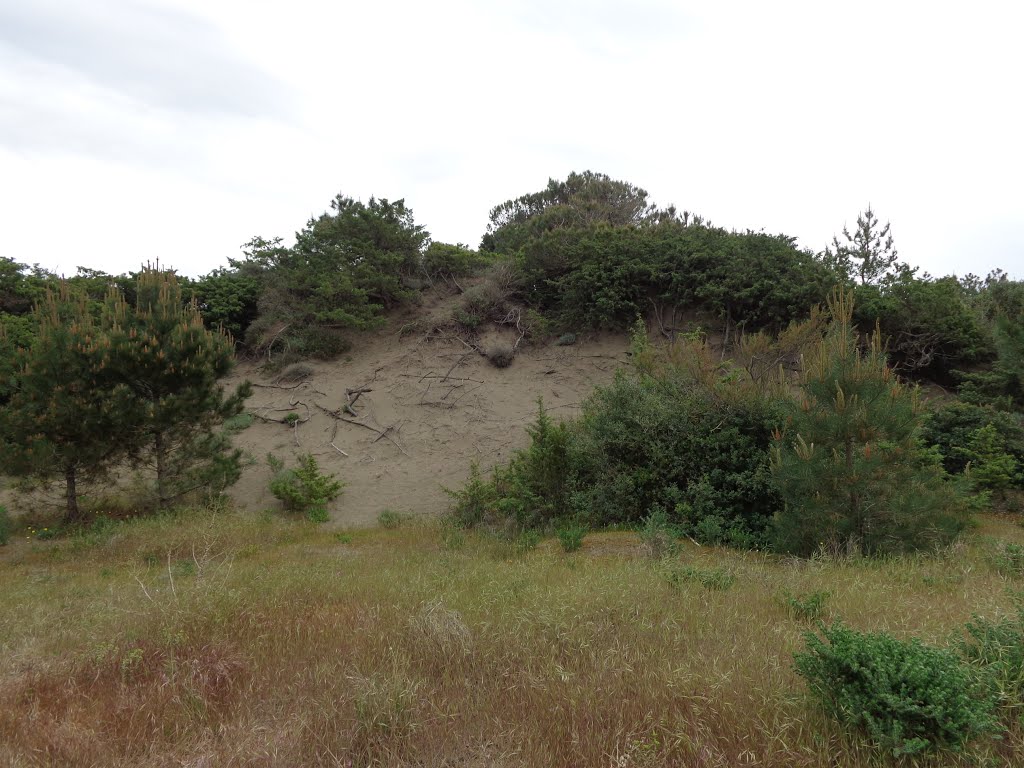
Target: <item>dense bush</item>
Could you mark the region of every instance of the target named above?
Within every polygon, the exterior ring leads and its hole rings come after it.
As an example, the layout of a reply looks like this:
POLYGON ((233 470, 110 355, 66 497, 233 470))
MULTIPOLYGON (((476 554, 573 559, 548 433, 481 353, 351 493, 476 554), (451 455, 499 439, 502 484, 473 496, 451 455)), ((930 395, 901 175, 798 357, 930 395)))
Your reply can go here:
POLYGON ((807 682, 810 689, 838 719, 853 727, 863 729, 879 746, 889 749, 896 755, 911 754, 943 748, 957 749, 972 739, 993 730, 995 698, 954 652, 928 646, 917 640, 902 641, 883 633, 861 633, 837 623, 821 629, 824 639, 813 633, 805 634, 806 650, 794 655, 796 670, 807 682))
POLYGON ((899 278, 882 285, 861 285, 856 288, 856 306, 854 321, 861 330, 869 332, 877 327, 885 339, 890 362, 894 368, 902 373, 947 382, 952 380, 954 370, 963 369, 990 358, 994 351, 992 344, 975 312, 969 306, 962 287, 955 278, 921 279, 905 272, 899 278))
MULTIPOLYGON (((779 414, 773 402, 750 391, 740 395, 727 376, 711 369, 708 381, 692 375, 684 365, 668 364, 657 371, 621 373, 610 386, 598 390, 585 402, 582 416, 573 424, 555 424, 541 406, 536 422, 529 428, 530 444, 485 480, 474 467, 469 483, 454 495, 453 515, 464 524, 512 525, 518 528, 545 527, 567 516, 593 527, 615 524, 640 525, 653 514, 662 516, 677 532, 707 543, 751 547, 764 547, 771 519, 780 503, 771 478, 768 449, 779 414)), ((699 343, 682 355, 708 355, 708 349, 699 343)))
POLYGON ((441 280, 446 281, 470 275, 487 263, 488 256, 472 250, 462 245, 454 245, 445 243, 431 242, 424 251, 420 263, 422 273, 431 281, 441 280))
POLYGON ((676 530, 705 543, 752 547, 765 546, 769 524, 780 503, 771 476, 768 449, 779 416, 775 404, 757 397, 729 399, 676 371, 663 378, 649 375, 620 375, 610 386, 598 390, 586 403, 575 435, 577 480, 572 499, 573 509, 596 526, 617 523, 640 524, 653 510, 662 509, 676 530))
POLYGON ((650 227, 593 225, 585 228, 557 228, 525 243, 522 264, 530 286, 524 298, 572 327, 623 328, 656 306, 660 312, 699 311, 732 327, 781 329, 794 320, 806 317, 811 306, 823 300, 831 281, 828 272, 813 256, 794 247, 791 238, 754 233, 742 233, 666 220, 650 227))
POLYGON ((1018 413, 997 410, 993 408, 960 401, 954 401, 935 409, 924 418, 921 431, 921 439, 927 445, 936 446, 941 454, 944 468, 951 474, 963 473, 971 457, 969 448, 976 433, 984 427, 992 426, 999 435, 1005 452, 1009 454, 1020 464, 1024 464, 1024 416, 1018 413))

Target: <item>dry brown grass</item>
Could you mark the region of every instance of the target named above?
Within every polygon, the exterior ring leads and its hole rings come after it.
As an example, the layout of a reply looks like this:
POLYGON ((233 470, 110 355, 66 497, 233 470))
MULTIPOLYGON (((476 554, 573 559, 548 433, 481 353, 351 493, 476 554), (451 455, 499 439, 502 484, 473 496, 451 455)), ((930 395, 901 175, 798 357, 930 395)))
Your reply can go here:
MULTIPOLYGON (((790 664, 808 624, 795 620, 779 596, 829 590, 829 610, 852 626, 947 643, 972 613, 995 614, 1011 605, 1006 591, 1021 579, 1000 572, 990 558, 999 541, 1024 542, 1024 530, 1005 519, 989 518, 969 541, 937 556, 866 563, 855 561, 807 562, 687 546, 678 557, 690 569, 729 571, 736 579, 730 589, 707 589, 698 579, 666 579, 664 564, 641 556, 634 534, 591 534, 578 554, 564 555, 552 540, 528 554, 470 534, 458 549, 445 548, 440 530, 427 523, 350 534, 344 543, 312 526, 219 513, 122 524, 109 540, 17 543, 0 552, 0 764, 16 766, 554 766, 853 766, 890 764, 885 757, 820 714, 790 664)), ((973 752, 919 761, 916 765, 1015 765, 1024 761, 1024 735, 1017 730, 1001 741, 976 745, 973 752)))

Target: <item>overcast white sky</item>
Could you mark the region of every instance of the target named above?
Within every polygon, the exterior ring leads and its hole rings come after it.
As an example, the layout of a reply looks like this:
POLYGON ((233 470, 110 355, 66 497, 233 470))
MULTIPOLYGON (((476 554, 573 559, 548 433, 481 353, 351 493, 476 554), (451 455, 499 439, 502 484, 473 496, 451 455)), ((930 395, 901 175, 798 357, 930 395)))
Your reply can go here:
POLYGON ((478 245, 491 207, 578 169, 602 172, 647 188, 654 202, 700 213, 719 226, 792 234, 816 251, 870 202, 882 220, 890 220, 901 258, 934 274, 984 272, 999 266, 1024 278, 1024 2, 994 2, 686 0, 328 1, 292 0, 0 0, 0 255, 70 273, 80 264, 118 273, 155 258, 193 276, 222 265, 253 235, 292 237, 311 215, 324 211, 335 194, 404 198, 436 240, 478 245))

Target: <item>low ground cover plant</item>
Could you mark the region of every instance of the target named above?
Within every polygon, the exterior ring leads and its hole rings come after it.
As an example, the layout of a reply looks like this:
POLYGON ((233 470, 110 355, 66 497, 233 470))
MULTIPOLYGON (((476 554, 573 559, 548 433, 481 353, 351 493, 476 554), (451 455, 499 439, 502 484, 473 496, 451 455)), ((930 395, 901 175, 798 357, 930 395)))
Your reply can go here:
POLYGON ((916 640, 903 641, 884 633, 862 633, 837 623, 805 636, 806 650, 795 655, 795 669, 806 681, 810 689, 834 716, 851 727, 864 730, 878 746, 891 751, 893 755, 909 755, 946 748, 958 750, 970 741, 994 730, 995 697, 954 651, 933 647, 916 640))

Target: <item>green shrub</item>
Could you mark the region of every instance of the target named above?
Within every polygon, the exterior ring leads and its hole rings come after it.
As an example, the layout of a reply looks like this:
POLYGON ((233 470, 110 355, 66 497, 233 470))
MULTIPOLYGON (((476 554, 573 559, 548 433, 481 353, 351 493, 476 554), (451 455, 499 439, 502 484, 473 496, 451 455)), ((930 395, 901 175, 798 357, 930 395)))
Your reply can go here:
POLYGON ((581 548, 588 529, 585 525, 573 522, 567 522, 556 528, 556 535, 564 552, 569 553, 577 551, 581 548))
POLYGON ((230 435, 234 435, 239 433, 250 427, 256 421, 252 413, 244 412, 225 420, 223 426, 225 432, 230 435))
POLYGON ((783 593, 782 600, 792 618, 803 621, 814 621, 819 619, 823 616, 830 593, 826 591, 815 591, 801 595, 795 595, 787 591, 783 593))
POLYGON ((298 457, 298 465, 293 468, 286 468, 280 460, 270 454, 267 459, 273 473, 270 483, 270 489, 273 495, 284 503, 285 508, 290 511, 309 513, 316 508, 324 508, 340 494, 345 483, 334 479, 334 475, 326 475, 320 472, 317 462, 311 454, 305 454, 298 457))
POLYGON ((468 528, 484 523, 491 515, 495 507, 497 493, 494 482, 483 477, 478 462, 474 461, 470 463, 470 476, 463 488, 455 490, 447 488, 442 489, 452 500, 449 512, 450 517, 457 525, 468 528))
POLYGON ((462 491, 447 491, 454 500, 452 511, 454 518, 464 525, 488 524, 494 527, 510 527, 516 530, 546 526, 563 515, 568 508, 571 478, 570 439, 568 427, 563 423, 557 424, 547 415, 542 402, 538 400, 538 414, 534 423, 526 428, 531 440, 528 447, 515 453, 507 466, 495 468, 491 480, 485 480, 476 465, 471 466, 471 477, 462 491))
POLYGON ((972 739, 993 730, 995 697, 984 688, 975 674, 954 652, 925 645, 918 640, 902 641, 883 633, 861 633, 836 623, 830 627, 820 626, 824 640, 812 631, 805 635, 806 651, 794 654, 796 671, 830 712, 846 725, 866 731, 878 746, 892 751, 894 755, 912 754, 944 748, 957 749, 972 739))
POLYGON ((315 506, 308 509, 306 512, 307 519, 311 522, 319 524, 328 522, 331 519, 329 513, 326 507, 322 506, 315 506))
POLYGON ((639 534, 642 550, 649 556, 656 559, 668 556, 674 555, 677 549, 677 534, 672 525, 666 512, 660 506, 656 506, 644 520, 643 525, 639 530, 639 534))
POLYGON ((715 591, 725 591, 732 587, 736 580, 735 575, 730 571, 723 568, 703 569, 691 566, 672 566, 665 569, 663 573, 666 580, 675 587, 679 588, 686 583, 696 583, 708 590, 715 591))
POLYGON ((519 554, 524 554, 537 548, 542 540, 542 536, 538 530, 527 529, 522 531, 512 539, 512 545, 514 553, 519 554))
POLYGON ((5 545, 8 543, 13 527, 13 522, 5 506, 0 505, 0 546, 5 545))
POLYGON ((449 280, 471 274, 487 262, 485 256, 462 245, 456 245, 437 242, 431 242, 421 256, 421 270, 429 280, 449 280))
MULTIPOLYGON (((574 497, 575 512, 586 515, 592 525, 639 524, 656 507, 663 508, 677 531, 705 544, 758 548, 767 545, 769 525, 780 503, 770 469, 768 448, 778 419, 777 406, 766 398, 741 395, 717 372, 711 381, 698 380, 682 367, 672 366, 657 374, 620 374, 610 386, 600 389, 584 404, 583 415, 574 433, 573 462, 577 475, 574 497)), ((694 354, 704 355, 703 347, 694 354)))
MULTIPOLYGON (((992 407, 957 401, 939 408, 928 414, 922 423, 921 440, 927 445, 937 446, 941 456, 944 468, 951 474, 963 473, 969 462, 976 461, 970 448, 980 429, 991 426, 998 434, 999 452, 1007 454, 1013 458, 1018 466, 1024 466, 1024 414, 996 410, 992 407)), ((1024 487, 1024 476, 1018 476, 1016 482, 1017 487, 1024 487)))
POLYGON ((401 526, 406 519, 406 515, 391 509, 384 509, 378 516, 378 524, 385 529, 395 529, 401 526))

